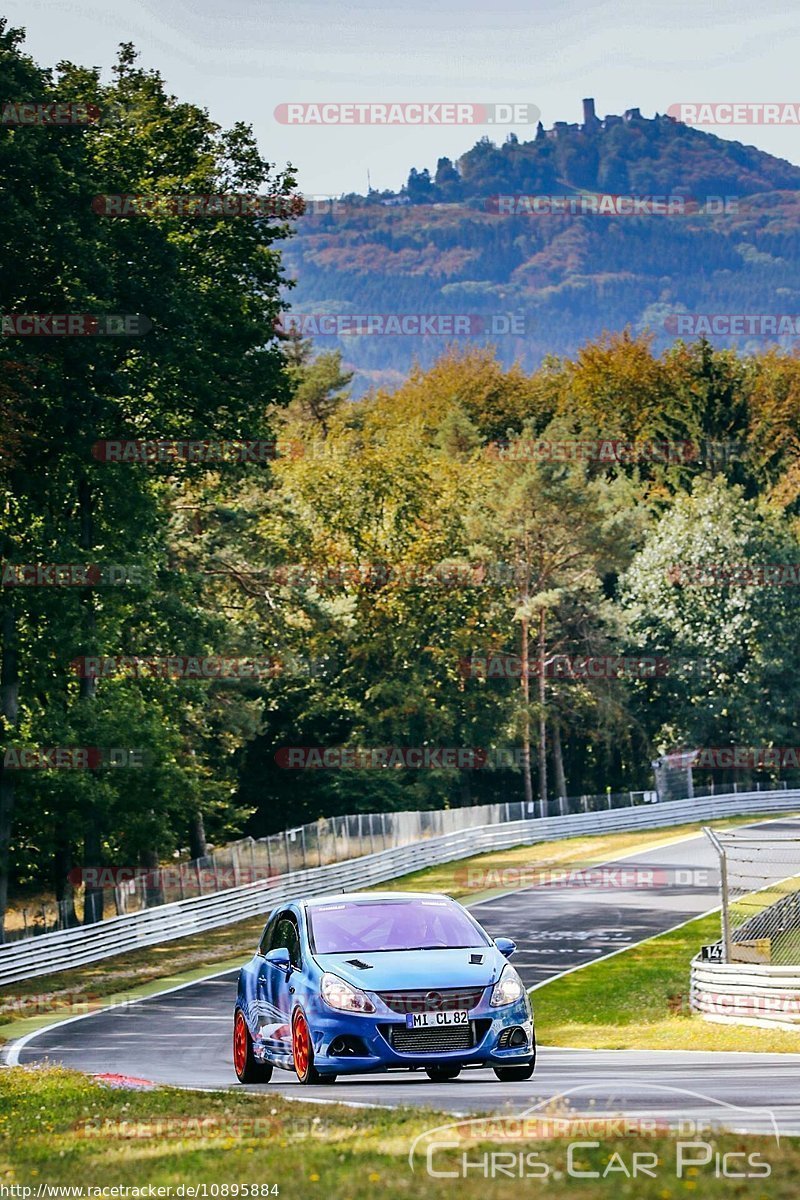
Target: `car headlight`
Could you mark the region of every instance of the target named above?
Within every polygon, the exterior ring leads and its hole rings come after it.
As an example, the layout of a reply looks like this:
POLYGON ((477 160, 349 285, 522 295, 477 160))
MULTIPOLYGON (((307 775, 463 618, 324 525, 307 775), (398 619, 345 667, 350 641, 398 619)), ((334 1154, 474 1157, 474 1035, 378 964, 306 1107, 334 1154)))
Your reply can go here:
POLYGON ((493 989, 490 1001, 490 1006, 497 1007, 507 1005, 518 1001, 525 993, 523 984, 513 967, 507 964, 493 989))
POLYGON ((321 982, 321 995, 324 1001, 331 1007, 338 1010, 354 1012, 369 1013, 375 1012, 375 1007, 367 994, 334 974, 326 972, 323 976, 321 982))

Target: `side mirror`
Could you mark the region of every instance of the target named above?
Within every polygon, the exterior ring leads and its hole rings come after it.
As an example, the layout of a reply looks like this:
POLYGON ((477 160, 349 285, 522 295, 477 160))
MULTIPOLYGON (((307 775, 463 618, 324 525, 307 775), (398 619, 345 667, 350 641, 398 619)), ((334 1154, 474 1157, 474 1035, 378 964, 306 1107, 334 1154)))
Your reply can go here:
POLYGON ((510 959, 516 950, 516 944, 512 939, 504 937, 499 937, 494 939, 496 947, 506 959, 510 959))
POLYGON ((270 950, 264 957, 266 962, 280 969, 288 972, 292 966, 288 949, 283 947, 270 950))

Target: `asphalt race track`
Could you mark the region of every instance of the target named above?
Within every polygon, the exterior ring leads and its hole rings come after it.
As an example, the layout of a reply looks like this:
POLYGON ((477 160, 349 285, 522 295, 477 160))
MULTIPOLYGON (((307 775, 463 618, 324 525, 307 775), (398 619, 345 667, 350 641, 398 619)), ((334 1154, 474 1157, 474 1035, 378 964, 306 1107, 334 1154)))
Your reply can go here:
MULTIPOLYGON (((433 1084, 423 1072, 341 1077, 333 1086, 301 1087, 290 1074, 277 1070, 266 1087, 293 1098, 377 1105, 419 1104, 459 1114, 505 1109, 518 1113, 565 1093, 572 1109, 642 1115, 669 1114, 755 1132, 800 1133, 800 1055, 705 1054, 696 1052, 590 1051, 542 1047, 533 1079, 522 1083, 500 1083, 490 1070, 467 1070, 455 1081, 433 1084)), ((615 861, 573 886, 531 886, 470 906, 492 936, 509 935, 519 944, 513 961, 529 987, 680 924, 718 905, 716 855, 706 838, 694 836, 672 845, 615 861)), ((44 1029, 16 1044, 10 1059, 26 1065, 48 1059, 90 1073, 120 1073, 159 1082, 200 1088, 237 1087, 231 1063, 232 1010, 235 993, 235 972, 203 980, 172 992, 44 1029)), ((768 822, 773 827, 798 831, 800 820, 768 822)), ((741 1030, 742 1045, 747 1046, 747 1028, 741 1030)))

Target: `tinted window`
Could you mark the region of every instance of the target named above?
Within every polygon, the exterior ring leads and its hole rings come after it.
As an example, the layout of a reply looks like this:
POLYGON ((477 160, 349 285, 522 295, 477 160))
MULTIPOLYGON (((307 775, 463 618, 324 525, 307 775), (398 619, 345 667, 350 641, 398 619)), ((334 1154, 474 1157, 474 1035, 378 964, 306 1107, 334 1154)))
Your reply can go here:
POLYGON ((270 918, 266 925, 259 944, 259 952, 264 955, 271 946, 271 938, 279 913, 270 918))
POLYGON ((318 953, 367 953, 385 950, 425 949, 486 946, 489 940, 462 908, 448 899, 431 901, 402 901, 356 902, 309 907, 309 920, 313 949, 318 953))
POLYGON ((270 942, 270 949, 286 948, 289 952, 290 960, 293 966, 298 967, 302 966, 301 957, 299 932, 294 918, 284 912, 277 920, 270 942))

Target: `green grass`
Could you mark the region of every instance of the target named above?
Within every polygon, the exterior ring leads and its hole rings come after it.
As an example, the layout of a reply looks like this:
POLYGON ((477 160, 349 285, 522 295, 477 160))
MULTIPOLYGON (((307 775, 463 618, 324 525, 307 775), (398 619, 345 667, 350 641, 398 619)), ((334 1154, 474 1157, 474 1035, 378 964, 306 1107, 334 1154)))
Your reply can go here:
POLYGON ((537 1037, 542 1044, 591 1048, 625 1049, 629 1048, 722 1051, 800 1052, 800 1032, 720 1024, 706 1021, 689 1011, 689 986, 690 962, 702 945, 716 941, 720 935, 720 919, 717 913, 696 919, 678 929, 583 968, 539 988, 532 993, 536 1015, 537 1037))
MULTIPOLYGON (((572 1178, 566 1168, 568 1140, 533 1140, 528 1126, 525 1142, 507 1137, 514 1126, 495 1121, 455 1149, 434 1154, 433 1169, 464 1174, 464 1163, 492 1162, 483 1155, 503 1153, 506 1172, 510 1154, 517 1165, 520 1155, 536 1153, 551 1173, 546 1183, 497 1173, 490 1179, 473 1165, 463 1178, 432 1178, 426 1171, 424 1154, 416 1157, 413 1174, 407 1158, 414 1138, 454 1118, 419 1109, 354 1109, 339 1105, 302 1104, 282 1099, 267 1086, 257 1098, 237 1091, 204 1094, 163 1088, 147 1092, 107 1089, 80 1075, 57 1068, 0 1071, 0 1184, 36 1189, 42 1184, 87 1187, 168 1187, 212 1185, 276 1185, 283 1200, 372 1200, 376 1197, 450 1200, 519 1200, 520 1195, 589 1200, 673 1200, 693 1194, 708 1200, 737 1197, 795 1200, 800 1166, 800 1141, 725 1134, 709 1138, 716 1152, 744 1150, 768 1163, 771 1177, 750 1182, 716 1178, 712 1163, 677 1180, 675 1173, 676 1141, 668 1135, 594 1136, 598 1149, 579 1151, 574 1164, 577 1170, 606 1170, 614 1153, 631 1168, 633 1152, 656 1154, 656 1175, 628 1179, 617 1170, 605 1179, 572 1178)), ((502 1101, 502 1085, 487 1084, 487 1093, 502 1101)), ((476 1134, 476 1125, 464 1123, 460 1132, 476 1134)), ((585 1131, 574 1140, 586 1141, 585 1131)))

